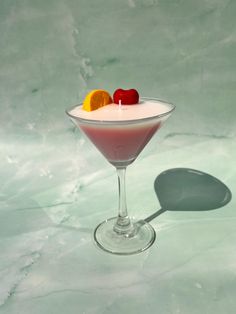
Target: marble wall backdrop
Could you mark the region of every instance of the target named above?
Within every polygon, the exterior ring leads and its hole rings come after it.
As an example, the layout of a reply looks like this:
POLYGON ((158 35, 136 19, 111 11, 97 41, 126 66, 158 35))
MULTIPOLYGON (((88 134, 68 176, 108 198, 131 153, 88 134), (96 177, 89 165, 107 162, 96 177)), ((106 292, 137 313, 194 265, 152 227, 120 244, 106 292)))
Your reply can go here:
MULTIPOLYGON (((80 313, 121 313, 123 309, 126 313, 156 312, 155 302, 157 290, 161 313, 224 313, 233 304, 230 287, 225 280, 232 280, 235 267, 227 254, 234 252, 235 238, 226 243, 223 250, 212 250, 215 255, 210 255, 208 264, 198 260, 195 266, 190 263, 187 276, 180 266, 194 259, 185 233, 178 235, 188 249, 184 255, 176 254, 173 264, 171 253, 178 249, 173 245, 168 255, 164 248, 170 244, 168 231, 162 242, 161 261, 158 267, 165 284, 157 288, 153 279, 156 275, 155 252, 148 259, 139 257, 127 260, 121 265, 114 259, 107 259, 92 248, 90 235, 96 223, 107 216, 108 212, 97 211, 97 197, 101 208, 105 208, 107 203, 111 204, 112 211, 116 209, 116 184, 114 171, 71 123, 64 113, 66 107, 79 103, 90 89, 102 88, 112 92, 117 88, 137 88, 142 96, 153 96, 171 101, 177 105, 177 111, 139 158, 139 164, 130 167, 129 180, 130 203, 148 208, 156 209, 156 198, 148 189, 152 184, 157 172, 176 166, 197 168, 211 173, 235 187, 235 174, 230 170, 235 167, 236 97, 235 57, 236 39, 235 17, 236 13, 236 1, 230 0, 0 0, 0 176, 1 180, 0 193, 0 313, 43 313, 56 313, 61 309, 63 313, 75 313, 78 308, 77 295, 81 289, 80 313), (191 304, 185 304, 185 294, 180 286, 175 286, 175 279, 186 286, 198 269, 198 263, 206 267, 199 278, 205 283, 206 290, 198 281, 189 290, 196 305, 191 311, 191 304), (229 270, 227 277, 214 258, 218 259, 220 253, 222 262, 229 270), (120 308, 119 298, 131 306, 134 312, 120 308), (212 266, 221 277, 206 277, 212 266), (209 303, 208 300, 220 300, 221 291, 225 302, 209 303), (103 281, 109 282, 110 291, 104 290, 103 281), (198 304, 194 295, 196 291, 203 303, 198 304), (100 198, 109 187, 112 191, 104 198, 100 198), (97 260, 97 266, 91 269, 89 262, 97 260), (143 292, 150 302, 144 306, 143 292), (176 266, 179 271, 172 276, 171 270, 176 266), (150 278, 152 285, 147 282, 142 278, 150 278), (81 274, 75 266, 81 264, 81 274), (129 297, 123 296, 123 286, 129 297), (77 247, 82 249, 82 260, 77 247), (101 304, 96 298, 97 293, 101 298, 101 304), (84 283, 88 289, 83 293, 84 283), (116 270, 114 277, 112 263, 116 270), (83 283, 74 278, 80 277, 83 283), (155 157, 156 150, 161 152, 155 157), (145 274, 144 261, 147 267, 145 274)), ((194 229, 188 233, 193 237, 197 234, 210 234, 213 244, 216 237, 223 245, 227 235, 224 230, 235 230, 235 221, 226 219, 222 230, 222 221, 211 221, 213 231, 194 229)), ((203 238, 196 246, 196 250, 208 252, 203 238)), ((225 213, 230 217, 235 216, 233 206, 225 213)))
POLYGON ((90 89, 103 88, 112 92, 118 87, 139 89, 141 95, 154 96, 172 101, 178 106, 175 114, 166 127, 161 130, 158 137, 160 142, 162 138, 167 137, 161 150, 212 138, 232 138, 235 134, 236 95, 235 82, 235 43, 236 39, 235 22, 235 1, 225 0, 126 0, 116 1, 58 0, 42 1, 20 0, 12 1, 2 0, 0 4, 0 122, 2 175, 5 179, 2 194, 3 202, 10 195, 14 195, 11 201, 23 203, 33 202, 30 196, 39 191, 55 187, 60 200, 70 189, 77 189, 75 183, 78 176, 93 175, 99 165, 105 166, 104 161, 91 145, 84 144, 84 140, 65 115, 64 111, 66 107, 80 102, 90 89), (21 186, 22 179, 26 180, 29 184, 21 186))
POLYGON ((1 124, 7 132, 17 131, 38 134, 64 129, 64 108, 82 100, 87 91, 94 88, 104 88, 112 91, 118 87, 136 87, 142 95, 151 95, 170 100, 176 103, 178 107, 176 119, 171 122, 177 132, 191 132, 232 135, 235 130, 235 37, 235 1, 225 0, 120 0, 89 0, 58 0, 42 1, 20 0, 12 1, 2 0, 0 6, 0 28, 1 32, 0 45, 0 86, 1 124))

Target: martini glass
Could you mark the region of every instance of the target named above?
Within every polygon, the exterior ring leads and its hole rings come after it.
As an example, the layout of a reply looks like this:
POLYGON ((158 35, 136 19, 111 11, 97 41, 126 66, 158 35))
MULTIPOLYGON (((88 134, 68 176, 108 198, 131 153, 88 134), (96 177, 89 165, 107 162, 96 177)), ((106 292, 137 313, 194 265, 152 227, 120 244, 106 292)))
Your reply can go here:
MULTIPOLYGON (((141 102, 156 102, 156 106, 162 106, 162 110, 160 114, 151 114, 147 117, 142 117, 137 119, 119 120, 121 119, 113 120, 91 119, 80 117, 74 113, 75 108, 83 105, 79 105, 68 110, 66 112, 76 126, 80 128, 90 140, 111 164, 116 168, 118 179, 119 202, 118 203, 118 213, 117 217, 110 218, 104 221, 97 226, 94 232, 94 238, 97 245, 103 250, 114 254, 125 255, 133 254, 141 252, 147 249, 154 243, 156 236, 155 231, 151 225, 144 221, 141 223, 129 218, 126 201, 126 194, 125 179, 126 169, 137 157, 156 132, 163 124, 171 114, 175 108, 173 104, 153 98, 145 98, 140 99, 141 102)), ((118 105, 116 110, 121 110, 118 105)))

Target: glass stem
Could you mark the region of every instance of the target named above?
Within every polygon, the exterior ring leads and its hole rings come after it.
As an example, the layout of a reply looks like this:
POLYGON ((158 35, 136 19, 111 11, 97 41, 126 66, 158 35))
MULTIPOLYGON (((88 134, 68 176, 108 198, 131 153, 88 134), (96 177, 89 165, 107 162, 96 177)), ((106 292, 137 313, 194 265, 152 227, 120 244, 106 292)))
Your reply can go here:
POLYGON ((115 224, 113 229, 116 233, 125 235, 129 236, 133 229, 127 210, 126 197, 126 187, 125 183, 126 171, 126 167, 116 167, 118 179, 119 200, 118 216, 115 224))

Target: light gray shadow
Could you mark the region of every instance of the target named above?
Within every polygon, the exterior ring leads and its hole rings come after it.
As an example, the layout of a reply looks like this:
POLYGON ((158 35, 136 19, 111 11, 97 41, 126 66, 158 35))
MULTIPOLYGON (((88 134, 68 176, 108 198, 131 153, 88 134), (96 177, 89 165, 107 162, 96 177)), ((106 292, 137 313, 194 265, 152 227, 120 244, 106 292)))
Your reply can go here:
POLYGON ((154 182, 154 189, 160 204, 161 208, 151 215, 145 218, 142 222, 149 222, 166 211, 207 211, 216 209, 224 206, 229 203, 232 198, 232 193, 228 187, 218 179, 208 174, 198 170, 185 168, 174 168, 165 171, 158 175, 154 182))

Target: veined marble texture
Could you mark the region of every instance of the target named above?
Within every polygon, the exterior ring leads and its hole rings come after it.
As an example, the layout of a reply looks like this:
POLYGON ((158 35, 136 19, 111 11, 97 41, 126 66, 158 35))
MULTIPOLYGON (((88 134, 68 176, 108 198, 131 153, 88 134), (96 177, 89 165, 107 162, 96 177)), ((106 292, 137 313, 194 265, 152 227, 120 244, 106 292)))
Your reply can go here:
MULTIPOLYGON (((231 0, 131 0, 111 1, 59 0, 14 0, 1 0, 0 5, 0 154, 1 160, 0 179, 0 313, 8 314, 75 313, 83 314, 128 313, 193 314, 234 314, 236 310, 235 294, 236 290, 236 222, 234 193, 236 185, 236 154, 235 59, 236 37, 235 24, 236 2, 231 0), (65 108, 80 102, 90 89, 103 88, 111 92, 119 88, 137 88, 142 96, 151 96, 168 100, 176 104, 177 110, 127 171, 127 196, 130 215, 143 219, 152 215, 161 208, 153 186, 156 177, 168 169, 189 168, 208 173, 222 181, 232 193, 232 198, 225 206, 212 210, 191 211, 191 201, 189 210, 167 211, 150 221, 157 233, 157 239, 150 249, 140 254, 124 257, 107 254, 98 249, 93 242, 92 235, 96 224, 117 213, 117 186, 115 170, 71 123, 65 113, 65 108)), ((203 204, 199 198, 194 202, 203 204)))

